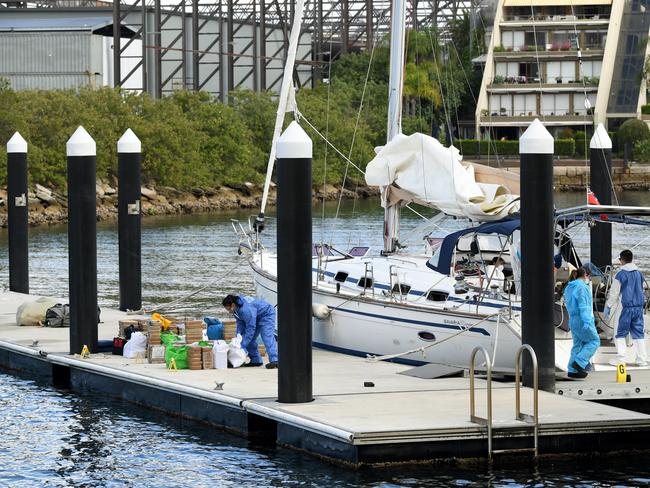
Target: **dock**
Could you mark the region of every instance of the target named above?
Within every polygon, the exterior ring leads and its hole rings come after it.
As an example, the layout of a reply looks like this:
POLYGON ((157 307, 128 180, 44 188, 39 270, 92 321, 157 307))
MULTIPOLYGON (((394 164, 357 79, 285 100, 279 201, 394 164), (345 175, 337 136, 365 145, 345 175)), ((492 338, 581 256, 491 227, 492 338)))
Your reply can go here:
MULTIPOLYGON (((384 463, 444 460, 463 458, 486 458, 488 454, 487 427, 469 421, 469 378, 424 379, 402 374, 410 367, 386 362, 374 362, 330 352, 314 350, 313 363, 314 402, 298 404, 277 403, 277 371, 255 368, 169 371, 164 364, 149 364, 144 360, 98 353, 85 358, 69 354, 68 328, 19 327, 15 323, 15 310, 22 302, 36 300, 35 296, 5 292, 0 295, 0 368, 81 393, 99 394, 134 403, 145 409, 154 409, 212 425, 216 433, 226 431, 246 437, 270 439, 283 446, 354 467, 384 463)), ((606 380, 604 372, 591 375, 586 382, 558 382, 557 394, 539 392, 539 454, 598 452, 647 448, 650 431, 650 415, 587 400, 597 399, 592 390, 606 380)), ((512 451, 530 448, 535 443, 531 424, 515 419, 515 384, 494 381, 493 386, 493 450, 512 451)), ((102 309, 102 322, 99 326, 99 339, 113 339, 118 329, 118 320, 135 317, 118 311, 102 309)), ((635 383, 623 384, 620 388, 641 388, 647 394, 650 390, 650 372, 638 373, 630 371, 635 383)), ((477 378, 477 416, 486 416, 486 381, 477 378)), ((532 413, 532 389, 522 388, 522 411, 532 413)), ((607 386, 608 399, 623 399, 626 389, 620 392, 607 386)))

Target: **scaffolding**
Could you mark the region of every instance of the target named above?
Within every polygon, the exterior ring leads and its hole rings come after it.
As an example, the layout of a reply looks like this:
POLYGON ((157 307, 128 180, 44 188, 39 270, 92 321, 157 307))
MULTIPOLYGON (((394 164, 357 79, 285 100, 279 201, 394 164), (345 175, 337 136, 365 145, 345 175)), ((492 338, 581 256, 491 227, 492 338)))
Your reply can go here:
MULTIPOLYGON (((0 15, 3 8, 101 10, 111 13, 113 26, 113 78, 115 87, 130 84, 130 88, 147 92, 157 98, 178 89, 207 91, 226 101, 229 92, 242 86, 257 91, 279 90, 293 15, 293 0, 133 0, 127 3, 90 0, 52 0, 26 1, 0 0, 0 15), (134 34, 124 37, 125 25, 134 34)), ((312 86, 326 75, 328 63, 345 53, 369 49, 375 42, 388 34, 391 0, 307 0, 293 79, 298 86, 312 86)), ((477 0, 411 0, 408 11, 409 24, 418 28, 435 26, 442 32, 447 24, 475 8, 477 0)))

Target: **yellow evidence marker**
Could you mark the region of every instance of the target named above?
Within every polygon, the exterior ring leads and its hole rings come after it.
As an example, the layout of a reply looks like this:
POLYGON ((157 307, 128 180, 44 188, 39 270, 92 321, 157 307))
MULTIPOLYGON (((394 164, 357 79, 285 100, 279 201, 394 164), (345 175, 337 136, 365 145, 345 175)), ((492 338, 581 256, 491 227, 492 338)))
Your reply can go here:
POLYGON ((88 347, 89 346, 85 345, 83 347, 80 355, 82 359, 90 356, 90 352, 88 347))
POLYGON ((174 358, 171 358, 168 368, 171 371, 178 371, 178 369, 174 358))
POLYGON ((627 376, 626 371, 626 366, 624 363, 620 363, 617 365, 616 382, 619 383, 626 383, 627 376))

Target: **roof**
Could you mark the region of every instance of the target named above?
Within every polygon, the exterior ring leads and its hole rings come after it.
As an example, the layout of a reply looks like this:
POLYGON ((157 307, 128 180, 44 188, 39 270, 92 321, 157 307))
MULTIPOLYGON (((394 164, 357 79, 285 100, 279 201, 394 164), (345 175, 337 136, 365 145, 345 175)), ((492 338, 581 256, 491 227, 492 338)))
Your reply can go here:
MULTIPOLYGON (((109 29, 112 36, 113 18, 109 15, 88 15, 83 17, 73 16, 64 16, 40 14, 40 16, 34 15, 25 16, 13 15, 4 15, 0 16, 0 31, 89 31, 103 35, 107 35, 109 29)), ((132 37, 135 30, 129 26, 122 25, 122 37, 132 37)))

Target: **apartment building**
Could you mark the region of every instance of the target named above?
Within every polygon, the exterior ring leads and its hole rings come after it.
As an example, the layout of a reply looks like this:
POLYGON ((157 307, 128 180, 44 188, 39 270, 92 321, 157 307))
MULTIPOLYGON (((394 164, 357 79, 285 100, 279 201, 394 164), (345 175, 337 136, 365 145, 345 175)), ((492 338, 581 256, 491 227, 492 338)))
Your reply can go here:
POLYGON ((650 26, 650 0, 498 0, 476 112, 476 133, 480 138, 517 139, 534 118, 540 118, 554 135, 566 128, 589 131, 595 123, 603 122, 612 130, 629 118, 641 117, 641 106, 646 103, 646 87, 641 75, 648 50, 648 33, 650 26))

